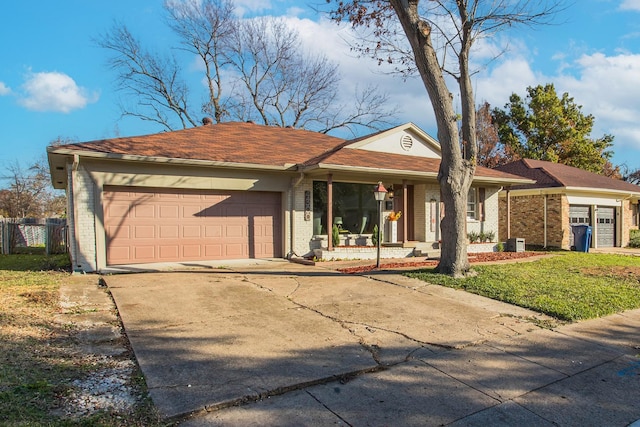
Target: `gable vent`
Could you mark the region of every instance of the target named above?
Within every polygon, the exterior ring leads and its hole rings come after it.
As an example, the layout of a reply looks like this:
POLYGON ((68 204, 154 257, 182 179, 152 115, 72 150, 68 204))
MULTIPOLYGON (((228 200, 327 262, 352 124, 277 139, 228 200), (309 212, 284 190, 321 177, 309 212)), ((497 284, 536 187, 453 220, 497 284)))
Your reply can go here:
POLYGON ((403 150, 408 151, 412 148, 413 142, 412 136, 406 135, 401 138, 400 144, 403 150))

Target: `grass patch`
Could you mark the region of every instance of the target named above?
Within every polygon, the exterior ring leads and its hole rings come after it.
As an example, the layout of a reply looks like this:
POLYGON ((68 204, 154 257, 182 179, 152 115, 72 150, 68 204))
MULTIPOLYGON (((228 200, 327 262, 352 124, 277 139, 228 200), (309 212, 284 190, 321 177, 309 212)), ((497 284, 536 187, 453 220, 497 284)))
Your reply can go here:
MULTIPOLYGON (((41 426, 161 426, 149 399, 145 399, 129 414, 113 414, 105 412, 78 418, 71 418, 56 414, 62 399, 70 394, 73 381, 82 379, 101 367, 94 358, 88 358, 74 348, 75 342, 69 330, 69 326, 55 321, 55 317, 60 313, 59 288, 69 277, 69 258, 64 255, 48 257, 41 253, 0 256, 0 425, 41 426)), ((144 383, 138 388, 144 391, 144 383)))
POLYGON ((478 266, 473 269, 479 274, 474 277, 459 279, 433 273, 433 269, 408 272, 404 275, 431 283, 459 289, 534 310, 554 317, 560 320, 574 321, 605 316, 626 310, 640 308, 640 258, 631 256, 582 253, 558 253, 554 256, 533 262, 478 266))
POLYGON ((42 271, 61 270, 70 271, 70 264, 68 254, 52 255, 48 256, 44 254, 44 249, 38 248, 30 248, 29 252, 25 253, 6 255, 0 255, 0 271, 42 271))

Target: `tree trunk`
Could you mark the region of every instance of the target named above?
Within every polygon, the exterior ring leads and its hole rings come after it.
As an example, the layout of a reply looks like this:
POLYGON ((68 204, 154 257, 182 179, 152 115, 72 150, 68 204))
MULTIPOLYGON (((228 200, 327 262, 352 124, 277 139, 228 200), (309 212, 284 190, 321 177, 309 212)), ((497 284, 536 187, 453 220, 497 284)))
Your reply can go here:
POLYGON ((451 275, 455 277, 462 276, 470 269, 467 255, 466 214, 467 197, 475 169, 475 163, 463 160, 456 117, 453 106, 453 96, 449 91, 431 39, 431 27, 429 23, 420 19, 418 12, 418 0, 390 0, 410 43, 415 57, 415 62, 427 91, 433 107, 437 124, 437 137, 441 145, 442 157, 438 177, 441 189, 441 196, 446 211, 441 223, 442 237, 441 258, 436 270, 440 273, 451 275))

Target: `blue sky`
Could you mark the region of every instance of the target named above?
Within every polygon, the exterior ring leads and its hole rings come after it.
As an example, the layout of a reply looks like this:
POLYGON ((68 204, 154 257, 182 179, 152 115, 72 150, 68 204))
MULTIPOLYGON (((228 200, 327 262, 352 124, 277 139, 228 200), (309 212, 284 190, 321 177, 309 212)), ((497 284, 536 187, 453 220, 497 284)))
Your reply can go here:
MULTIPOLYGON (((119 95, 115 90, 115 73, 107 67, 108 52, 96 46, 94 40, 110 28, 114 21, 122 22, 149 47, 162 48, 176 45, 175 39, 163 24, 163 0, 119 0, 99 1, 77 0, 34 0, 3 2, 0 32, 0 176, 6 167, 17 161, 25 166, 44 154, 48 143, 60 137, 80 141, 161 132, 160 126, 129 118, 121 120, 118 105, 119 95)), ((503 107, 512 92, 525 96, 527 86, 554 83, 559 94, 567 91, 587 114, 594 114, 596 121, 593 138, 608 133, 615 135, 613 164, 625 164, 632 169, 640 168, 640 0, 578 0, 556 18, 557 24, 536 29, 517 28, 478 45, 477 58, 487 57, 508 44, 509 49, 499 59, 481 67, 475 78, 476 102, 487 101, 493 106, 503 107)), ((364 82, 374 84, 389 93, 391 102, 399 107, 398 123, 412 121, 435 136, 433 114, 425 91, 418 79, 405 81, 383 74, 371 60, 353 57, 343 40, 349 33, 349 28, 340 28, 322 18, 306 5, 325 1, 255 0, 238 0, 237 5, 244 14, 286 16, 288 23, 300 31, 302 43, 308 50, 321 52, 340 64, 344 87, 348 89, 364 82)), ((186 65, 185 70, 197 76, 196 67, 186 65)), ((183 58, 187 64, 193 59, 183 58)))

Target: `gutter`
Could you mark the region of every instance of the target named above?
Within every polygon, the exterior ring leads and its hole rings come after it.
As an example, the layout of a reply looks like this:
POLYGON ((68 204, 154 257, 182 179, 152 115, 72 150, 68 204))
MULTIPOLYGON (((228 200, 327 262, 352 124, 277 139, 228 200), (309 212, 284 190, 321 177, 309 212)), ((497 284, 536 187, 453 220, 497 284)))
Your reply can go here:
MULTIPOLYGON (((422 178, 420 179, 430 178, 437 179, 438 173, 434 172, 411 171, 398 169, 386 169, 374 167, 370 167, 338 165, 318 163, 314 165, 303 167, 302 170, 307 173, 318 170, 341 171, 352 173, 357 172, 380 175, 393 175, 394 178, 402 177, 413 178, 422 178)), ((489 177, 474 175, 473 183, 480 183, 501 185, 503 184, 518 185, 531 184, 536 182, 532 180, 523 178, 507 178, 489 177)))
POLYGON ((80 150, 62 149, 58 149, 48 152, 52 154, 65 155, 81 156, 88 158, 104 160, 115 160, 167 164, 187 165, 196 166, 210 166, 232 168, 269 170, 278 171, 289 171, 297 165, 292 164, 285 164, 281 166, 234 162, 218 161, 191 159, 182 159, 152 156, 141 156, 125 154, 104 153, 80 150))
POLYGON ((586 187, 548 187, 544 188, 534 188, 514 189, 510 190, 520 196, 531 195, 565 193, 571 192, 572 193, 584 193, 590 196, 596 195, 611 196, 618 196, 615 198, 626 197, 626 198, 633 197, 640 197, 640 190, 636 193, 632 193, 622 190, 609 189, 586 187))

